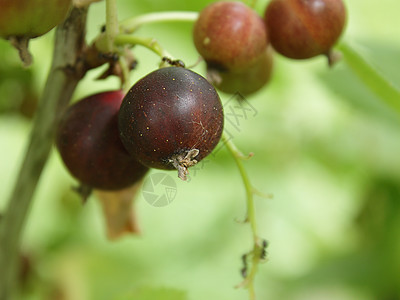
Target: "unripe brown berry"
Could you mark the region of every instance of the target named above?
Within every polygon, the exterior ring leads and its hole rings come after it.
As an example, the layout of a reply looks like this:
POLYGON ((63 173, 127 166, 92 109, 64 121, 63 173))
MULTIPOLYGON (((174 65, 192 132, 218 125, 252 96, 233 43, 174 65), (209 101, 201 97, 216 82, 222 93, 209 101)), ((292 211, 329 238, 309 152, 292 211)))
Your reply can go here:
POLYGON ((265 13, 265 21, 269 34, 271 43, 275 50, 286 57, 297 59, 304 59, 313 57, 322 54, 329 55, 330 50, 337 41, 341 34, 344 28, 346 17, 346 12, 342 0, 272 0, 267 7, 265 13))
POLYGON ((258 16, 256 12, 242 2, 230 1, 219 1, 211 4, 201 11, 199 17, 194 26, 193 35, 194 43, 199 53, 208 64, 220 69, 235 71, 239 71, 245 69, 256 61, 264 52, 268 44, 268 36, 262 18, 258 16))

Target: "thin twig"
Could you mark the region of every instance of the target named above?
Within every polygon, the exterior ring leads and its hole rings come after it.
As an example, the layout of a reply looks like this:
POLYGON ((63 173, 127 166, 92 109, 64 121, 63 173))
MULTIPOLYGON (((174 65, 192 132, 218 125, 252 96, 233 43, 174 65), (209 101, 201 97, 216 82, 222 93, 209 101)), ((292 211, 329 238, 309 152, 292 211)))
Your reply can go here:
POLYGON ((108 52, 113 52, 114 44, 114 39, 116 35, 117 35, 119 30, 117 14, 117 9, 116 0, 106 0, 106 30, 107 44, 108 52))
POLYGON ((226 147, 233 157, 238 168, 246 191, 246 199, 247 213, 245 219, 245 221, 250 223, 250 225, 253 237, 253 249, 249 253, 245 254, 244 259, 251 256, 251 264, 249 268, 249 273, 246 266, 244 271, 245 277, 244 281, 237 286, 239 287, 247 287, 249 294, 249 300, 255 300, 255 294, 254 281, 257 270, 258 265, 261 259, 261 243, 257 231, 256 219, 254 201, 253 197, 254 189, 251 184, 247 173, 243 165, 242 159, 243 160, 249 159, 247 155, 246 157, 236 146, 232 141, 223 134, 222 139, 226 147))

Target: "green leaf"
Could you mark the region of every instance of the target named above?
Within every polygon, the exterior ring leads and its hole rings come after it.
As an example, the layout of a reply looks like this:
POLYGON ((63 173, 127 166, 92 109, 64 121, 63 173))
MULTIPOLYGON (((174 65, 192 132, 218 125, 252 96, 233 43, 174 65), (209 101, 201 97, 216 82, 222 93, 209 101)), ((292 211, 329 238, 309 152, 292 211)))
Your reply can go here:
POLYGON ((384 102, 395 111, 400 115, 400 90, 396 87, 379 72, 373 65, 369 63, 367 59, 362 56, 355 48, 347 43, 342 42, 337 48, 343 53, 344 60, 350 68, 366 86, 384 102))

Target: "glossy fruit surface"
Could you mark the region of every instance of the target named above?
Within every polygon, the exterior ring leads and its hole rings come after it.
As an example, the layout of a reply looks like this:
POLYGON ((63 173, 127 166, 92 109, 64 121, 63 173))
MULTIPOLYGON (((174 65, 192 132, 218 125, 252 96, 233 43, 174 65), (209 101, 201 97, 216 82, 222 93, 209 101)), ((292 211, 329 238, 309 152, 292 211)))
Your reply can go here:
POLYGON ((117 190, 130 186, 144 176, 148 169, 130 156, 119 139, 117 118, 119 109, 124 95, 121 91, 109 91, 90 96, 76 103, 69 108, 63 116, 58 128, 56 138, 56 145, 65 164, 73 176, 77 178, 81 183, 92 188, 104 190, 117 190))
POLYGON ((255 93, 265 86, 266 86, 270 79, 273 67, 273 60, 272 49, 269 47, 265 52, 254 64, 244 71, 239 72, 221 71, 210 66, 207 69, 207 76, 212 84, 220 91, 230 94, 240 93, 241 95, 246 96, 255 93))
POLYGON ((264 52, 268 43, 267 31, 263 21, 252 9, 241 2, 229 1, 219 1, 211 4, 201 11, 199 17, 194 26, 193 35, 194 43, 199 53, 209 65, 213 65, 215 68, 235 71, 242 70, 253 64, 264 52))
POLYGON ((24 37, 33 38, 44 34, 62 22, 70 8, 72 1, 70 0, 0 0, 0 37, 7 38, 11 36, 24 37))
POLYGON ((296 59, 304 59, 316 56, 322 54, 329 54, 329 52, 340 36, 344 28, 346 16, 346 12, 342 0, 272 0, 267 7, 265 13, 265 20, 269 34, 271 43, 275 50, 285 56, 296 59))
POLYGON ((119 113, 119 127, 121 139, 127 150, 145 166, 162 169, 178 169, 179 178, 185 179, 187 168, 204 158, 214 149, 221 137, 223 126, 223 109, 219 97, 214 88, 206 79, 194 72, 181 67, 167 67, 156 70, 139 80, 130 90, 125 97, 119 113))

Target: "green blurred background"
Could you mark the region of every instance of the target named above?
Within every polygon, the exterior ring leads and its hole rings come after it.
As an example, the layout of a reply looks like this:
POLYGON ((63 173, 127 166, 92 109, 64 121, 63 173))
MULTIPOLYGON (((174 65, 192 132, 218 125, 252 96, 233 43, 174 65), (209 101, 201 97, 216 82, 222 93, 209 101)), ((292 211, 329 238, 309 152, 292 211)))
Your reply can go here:
MULTIPOLYGON (((292 61, 276 55, 273 78, 267 88, 247 99, 256 112, 241 120, 238 129, 230 128, 234 142, 245 153, 254 152, 254 158, 244 163, 252 182, 261 192, 274 194, 270 201, 256 197, 257 222, 260 235, 269 241, 268 262, 260 266, 256 281, 257 299, 391 300, 400 299, 400 126, 399 117, 382 103, 349 69, 343 61, 329 70, 323 57, 305 61, 292 61)), ((40 181, 23 237, 23 255, 26 268, 21 291, 24 299, 170 299, 181 300, 228 299, 232 300, 247 299, 247 290, 233 288, 240 282, 241 255, 252 248, 250 226, 237 223, 245 214, 245 191, 234 161, 222 147, 204 166, 193 171, 189 182, 182 182, 176 177, 177 195, 170 205, 160 208, 149 205, 140 193, 136 202, 138 218, 142 232, 140 236, 126 236, 113 243, 107 240, 99 202, 92 196, 84 206, 70 188, 75 182, 66 171, 57 152, 53 152, 40 181)), ((0 66, 0 209, 4 210, 23 156, 37 101, 49 68, 53 37, 52 33, 30 42, 35 61, 30 69, 22 69, 15 50, 4 41, 0 39, 0 52, 2 59, 0 66)), ((349 17, 346 31, 342 39, 351 44, 390 81, 399 87, 400 77, 400 2, 396 0, 356 0, 346 2, 349 17)), ((139 30, 138 35, 156 38, 170 53, 191 65, 198 57, 191 39, 192 24, 171 24, 148 25, 139 30)), ((148 12, 174 10, 199 10, 212 1, 156 0, 129 1, 118 0, 118 8, 121 19, 148 12)), ((105 68, 90 72, 80 84, 74 96, 74 101, 92 93, 119 87, 115 77, 102 82, 94 80, 105 68)), ((134 50, 140 64, 130 77, 132 83, 157 67, 159 58, 146 49, 138 47, 134 50)), ((88 22, 88 41, 92 40, 105 20, 103 2, 91 5, 88 22)), ((257 1, 257 10, 261 15, 267 1, 257 1)), ((204 75, 204 63, 194 69, 204 75)), ((221 95, 225 104, 229 99, 229 95, 221 95)))

